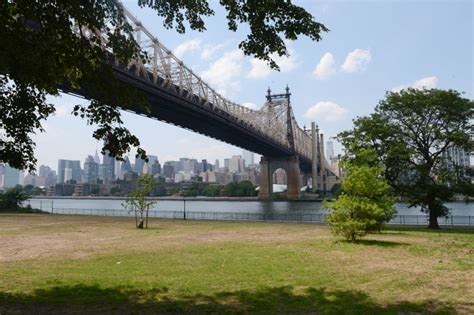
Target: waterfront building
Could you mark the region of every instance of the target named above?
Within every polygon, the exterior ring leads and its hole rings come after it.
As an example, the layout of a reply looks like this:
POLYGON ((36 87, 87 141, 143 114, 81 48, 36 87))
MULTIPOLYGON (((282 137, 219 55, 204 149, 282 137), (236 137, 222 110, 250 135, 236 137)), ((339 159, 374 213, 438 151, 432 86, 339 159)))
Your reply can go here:
POLYGON ((20 177, 21 175, 20 170, 16 169, 12 167, 7 164, 5 164, 3 168, 3 188, 10 188, 15 187, 15 186, 20 184, 20 177))
POLYGON ((133 170, 132 166, 130 163, 128 156, 125 156, 122 162, 120 167, 120 171, 118 175, 119 180, 124 178, 124 174, 128 172, 132 172, 133 170))
POLYGON ((163 174, 165 177, 166 178, 174 178, 175 172, 175 167, 169 162, 165 162, 164 166, 163 167, 163 174))
POLYGON ((273 174, 273 182, 274 184, 287 185, 287 175, 284 169, 277 169, 273 174))
POLYGON ((94 158, 90 154, 86 159, 84 163, 84 171, 82 183, 89 183, 96 182, 99 176, 99 165, 94 158))
POLYGON ((241 155, 233 155, 229 162, 229 167, 228 165, 229 172, 235 173, 239 173, 243 172, 244 169, 243 164, 243 160, 241 155))
POLYGON ((58 183, 63 183, 67 181, 67 180, 71 180, 80 181, 82 176, 82 170, 80 165, 80 161, 76 160, 69 160, 59 159, 58 162, 58 183), (66 175, 66 169, 67 171, 67 178, 66 175))
POLYGON ((158 157, 154 155, 148 155, 148 162, 150 166, 154 164, 156 160, 157 162, 158 158, 158 157))
POLYGON ((243 151, 242 155, 244 162, 244 164, 247 166, 253 165, 255 164, 254 157, 254 153, 250 151, 244 150, 243 151))
POLYGON ((115 158, 111 156, 110 156, 108 151, 107 150, 103 156, 103 161, 102 166, 103 164, 102 170, 101 179, 108 183, 114 180, 115 178, 115 158))
POLYGON ((98 153, 97 149, 96 149, 94 157, 94 162, 98 164, 99 166, 101 163, 100 158, 98 153))
POLYGON ((201 162, 201 171, 203 172, 207 172, 209 170, 209 166, 206 159, 203 159, 201 162))
POLYGON ((151 163, 151 174, 154 175, 161 174, 162 170, 161 171, 161 166, 157 158, 152 165, 151 163))
POLYGON ((146 162, 142 159, 138 157, 136 157, 135 160, 134 168, 134 172, 140 175, 142 173, 143 167, 145 163, 146 162))

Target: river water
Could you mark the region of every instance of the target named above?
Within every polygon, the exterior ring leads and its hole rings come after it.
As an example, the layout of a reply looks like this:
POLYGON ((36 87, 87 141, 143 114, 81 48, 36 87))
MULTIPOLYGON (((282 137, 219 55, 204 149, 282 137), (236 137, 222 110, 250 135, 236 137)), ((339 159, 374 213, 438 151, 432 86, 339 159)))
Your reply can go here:
MULTIPOLYGON (((152 209, 158 211, 183 211, 185 207, 187 212, 224 212, 267 213, 294 214, 321 213, 325 213, 321 202, 299 201, 231 201, 227 200, 223 201, 219 200, 206 201, 194 200, 162 200, 158 200, 152 209)), ((34 208, 41 209, 45 211, 65 209, 109 210, 117 210, 124 209, 123 204, 125 200, 115 199, 47 199, 35 198, 26 202, 34 208)), ((451 211, 451 215, 456 216, 474 216, 474 203, 454 202, 446 204, 451 211)), ((398 203, 395 206, 399 215, 424 215, 419 208, 409 208, 406 204, 398 203)))

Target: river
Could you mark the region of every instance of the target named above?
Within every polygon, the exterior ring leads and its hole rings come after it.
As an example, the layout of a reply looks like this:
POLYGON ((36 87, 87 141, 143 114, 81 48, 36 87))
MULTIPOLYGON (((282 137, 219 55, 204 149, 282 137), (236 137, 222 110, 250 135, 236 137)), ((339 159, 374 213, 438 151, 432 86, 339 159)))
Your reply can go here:
MULTIPOLYGON (((260 201, 254 200, 250 201, 208 200, 203 201, 194 199, 192 200, 161 200, 159 198, 153 208, 156 211, 183 211, 185 206, 187 212, 222 212, 269 213, 291 214, 314 213, 325 213, 321 202, 299 201, 260 201)), ((78 199, 73 198, 69 199, 57 198, 50 199, 44 198, 35 198, 26 202, 34 208, 41 209, 45 211, 65 209, 109 210, 115 210, 124 209, 122 205, 125 200, 117 199, 78 199)), ((474 203, 454 202, 445 204, 451 211, 451 215, 456 216, 474 216, 474 203)), ((395 206, 399 215, 424 215, 419 208, 409 208, 406 204, 398 203, 395 206)))

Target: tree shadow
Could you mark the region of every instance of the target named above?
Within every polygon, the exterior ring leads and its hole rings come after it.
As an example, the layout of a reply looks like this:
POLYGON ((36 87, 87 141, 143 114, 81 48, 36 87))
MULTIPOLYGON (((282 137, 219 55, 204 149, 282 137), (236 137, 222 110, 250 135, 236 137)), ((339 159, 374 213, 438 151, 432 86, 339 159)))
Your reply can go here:
MULTIPOLYGON (((202 294, 183 296, 171 296, 167 287, 144 290, 136 290, 124 287, 108 288, 102 288, 98 285, 76 285, 74 286, 61 286, 48 289, 38 289, 29 294, 0 292, 0 314, 7 313, 28 313, 41 314, 64 313, 87 313, 96 314, 100 313, 127 314, 145 313, 160 314, 293 314, 398 314, 416 312, 435 314, 448 314, 457 312, 455 308, 444 303, 430 300, 420 303, 403 302, 384 305, 378 304, 365 293, 352 290, 328 290, 324 288, 306 288, 298 290, 290 286, 263 288, 254 291, 242 290, 230 292, 222 292, 211 295, 202 294)), ((474 309, 474 304, 457 305, 457 309, 470 310, 474 309)))
POLYGON ((356 244, 368 246, 375 246, 387 248, 393 247, 404 246, 408 245, 407 243, 401 242, 397 242, 382 240, 375 240, 363 239, 359 239, 355 241, 352 243, 356 244))
POLYGON ((400 234, 400 232, 412 232, 431 233, 435 233, 458 234, 474 234, 474 226, 469 227, 465 227, 455 226, 454 227, 448 226, 441 226, 440 229, 430 229, 425 226, 400 226, 391 225, 382 233, 387 234, 400 234))

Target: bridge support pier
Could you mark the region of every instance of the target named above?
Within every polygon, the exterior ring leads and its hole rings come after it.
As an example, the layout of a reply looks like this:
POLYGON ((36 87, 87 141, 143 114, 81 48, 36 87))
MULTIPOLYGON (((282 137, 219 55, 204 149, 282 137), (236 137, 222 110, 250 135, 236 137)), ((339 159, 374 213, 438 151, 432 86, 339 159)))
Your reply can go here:
POLYGON ((274 171, 280 168, 286 171, 287 177, 287 197, 291 199, 300 198, 300 192, 301 183, 299 161, 298 156, 284 157, 283 158, 277 157, 266 157, 262 156, 260 163, 260 185, 258 197, 261 199, 265 199, 270 198, 273 192, 273 175, 274 171))

